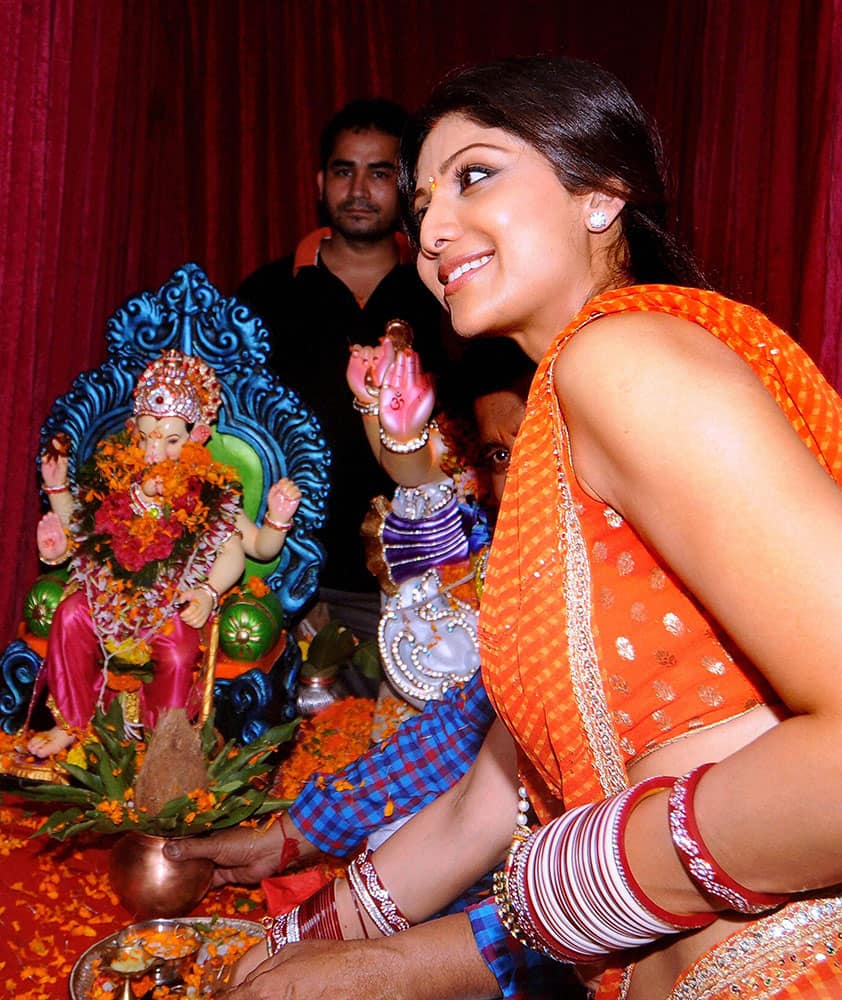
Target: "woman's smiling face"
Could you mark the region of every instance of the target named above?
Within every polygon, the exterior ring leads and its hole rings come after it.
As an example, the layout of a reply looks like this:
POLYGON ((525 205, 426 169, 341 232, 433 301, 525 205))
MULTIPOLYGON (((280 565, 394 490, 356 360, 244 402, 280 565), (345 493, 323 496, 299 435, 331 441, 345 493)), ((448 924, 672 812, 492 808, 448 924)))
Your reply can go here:
POLYGON ((414 209, 420 223, 419 275, 449 311, 454 329, 463 336, 493 333, 513 335, 531 356, 541 355, 551 339, 590 297, 598 280, 586 219, 590 194, 572 195, 563 187, 550 163, 532 147, 505 130, 481 126, 460 114, 448 114, 433 127, 423 143, 418 161, 414 209))

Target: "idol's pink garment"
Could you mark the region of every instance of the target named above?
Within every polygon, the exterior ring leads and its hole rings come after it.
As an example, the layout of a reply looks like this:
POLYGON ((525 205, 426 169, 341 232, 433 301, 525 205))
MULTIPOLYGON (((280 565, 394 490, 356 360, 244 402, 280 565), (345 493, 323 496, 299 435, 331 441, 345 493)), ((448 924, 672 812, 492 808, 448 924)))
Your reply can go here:
MULTIPOLYGON (((101 665, 103 657, 84 593, 77 591, 62 600, 58 606, 51 626, 44 671, 46 685, 64 719, 73 727, 84 728, 90 722, 99 698, 105 708, 117 694, 104 686, 106 677, 101 665)), ((152 652, 153 678, 139 689, 141 715, 140 720, 145 727, 154 728, 161 710, 170 707, 190 707, 189 700, 200 647, 201 631, 185 623, 174 613, 164 626, 149 642, 152 652)))

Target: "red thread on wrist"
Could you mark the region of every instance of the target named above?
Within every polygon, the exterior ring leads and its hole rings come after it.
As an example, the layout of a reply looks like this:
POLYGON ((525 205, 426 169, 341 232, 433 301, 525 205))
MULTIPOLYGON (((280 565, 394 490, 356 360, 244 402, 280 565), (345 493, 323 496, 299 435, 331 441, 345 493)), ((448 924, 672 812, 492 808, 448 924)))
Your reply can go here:
POLYGON ((285 826, 285 814, 282 814, 279 820, 279 824, 283 839, 279 862, 279 871, 283 872, 292 864, 300 859, 301 852, 297 838, 291 837, 287 834, 285 826))

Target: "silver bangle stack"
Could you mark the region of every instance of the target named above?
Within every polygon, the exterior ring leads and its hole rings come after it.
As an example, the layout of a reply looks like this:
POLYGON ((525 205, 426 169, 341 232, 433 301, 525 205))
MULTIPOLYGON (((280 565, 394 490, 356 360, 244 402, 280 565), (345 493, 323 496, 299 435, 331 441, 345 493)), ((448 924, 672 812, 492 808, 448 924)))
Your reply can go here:
POLYGON ((371 851, 365 850, 347 867, 347 877, 351 892, 383 936, 389 936, 410 928, 410 923, 392 899, 379 876, 371 859, 371 851))

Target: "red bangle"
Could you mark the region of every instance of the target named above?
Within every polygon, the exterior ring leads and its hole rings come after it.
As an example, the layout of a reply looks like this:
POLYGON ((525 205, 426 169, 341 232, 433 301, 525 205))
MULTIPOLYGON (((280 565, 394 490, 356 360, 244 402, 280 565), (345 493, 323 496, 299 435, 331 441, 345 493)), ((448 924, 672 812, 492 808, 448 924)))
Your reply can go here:
POLYGON ((744 886, 729 876, 713 857, 700 832, 695 815, 694 798, 700 779, 714 764, 708 763, 696 768, 677 780, 669 798, 669 821, 673 843, 683 865, 695 882, 708 894, 724 902, 728 908, 747 914, 761 913, 780 905, 789 899, 789 894, 762 893, 744 886))
POLYGON ((370 935, 362 913, 358 899, 356 895, 349 885, 349 890, 358 919, 365 939, 369 939, 370 935))
POLYGON ((69 490, 69 485, 66 481, 65 483, 57 486, 49 486, 42 483, 42 488, 43 492, 49 495, 60 494, 69 490))
POLYGON ((642 799, 655 792, 673 788, 675 779, 671 777, 653 777, 633 787, 631 795, 626 799, 618 818, 618 829, 617 848, 621 864, 621 871, 628 887, 641 904, 651 913, 662 920, 684 929, 694 929, 707 926, 719 918, 717 913, 709 911, 681 914, 666 910, 657 904, 642 888, 633 874, 628 861, 625 843, 625 832, 631 812, 642 799))
POLYGON ((332 880, 299 905, 298 921, 300 940, 312 939, 333 940, 343 940, 335 899, 335 880, 332 880))
POLYGON ((383 936, 388 936, 410 928, 410 923, 390 896, 371 859, 372 854, 371 850, 365 850, 347 867, 347 875, 349 888, 383 936))

